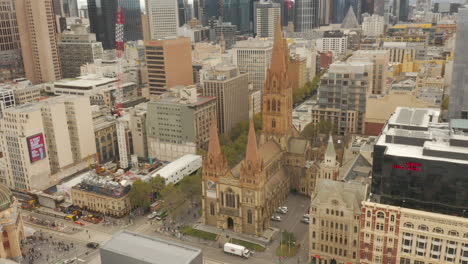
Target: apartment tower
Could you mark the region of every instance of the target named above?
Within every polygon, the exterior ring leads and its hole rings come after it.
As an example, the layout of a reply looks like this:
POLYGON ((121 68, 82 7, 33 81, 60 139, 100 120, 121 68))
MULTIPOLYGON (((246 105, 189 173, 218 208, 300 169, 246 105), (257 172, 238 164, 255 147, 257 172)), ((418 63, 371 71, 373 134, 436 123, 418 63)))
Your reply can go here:
POLYGON ((46 82, 50 82, 61 79, 62 74, 57 45, 56 35, 55 16, 53 12, 52 4, 52 0, 16 0, 16 14, 21 43, 21 47, 26 77, 34 84, 46 82))
POLYGON ((161 40, 145 41, 145 50, 148 73, 148 80, 150 92, 150 95, 159 95, 165 92, 170 88, 178 85, 182 85, 184 86, 193 84, 192 59, 191 54, 191 42, 190 38, 177 38, 161 40))
POLYGON ((179 20, 178 15, 178 5, 177 0, 146 0, 146 6, 147 14, 150 36, 151 40, 157 40, 175 37, 177 37, 177 32, 179 20))
POLYGON ((264 38, 273 38, 275 30, 275 26, 277 25, 277 20, 280 19, 281 11, 281 5, 278 3, 270 1, 261 1, 254 3, 254 26, 255 32, 257 37, 264 38))

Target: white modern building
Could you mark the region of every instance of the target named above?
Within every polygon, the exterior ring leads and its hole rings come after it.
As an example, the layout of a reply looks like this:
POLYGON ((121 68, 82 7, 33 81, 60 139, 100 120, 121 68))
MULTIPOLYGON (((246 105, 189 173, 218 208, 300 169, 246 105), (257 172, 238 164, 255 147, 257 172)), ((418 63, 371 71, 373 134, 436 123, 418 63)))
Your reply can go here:
POLYGON ((279 3, 268 0, 269 1, 260 1, 254 3, 254 27, 257 37, 264 38, 273 38, 277 21, 281 14, 281 6, 279 3))
POLYGON ((348 42, 348 37, 345 35, 340 31, 325 31, 323 37, 318 39, 317 38, 316 44, 317 50, 320 52, 327 52, 331 51, 334 55, 341 55, 345 53, 347 48, 348 42))
POLYGON ((177 0, 146 0, 146 9, 148 21, 150 36, 151 40, 156 40, 177 37, 178 24, 179 22, 177 0))
POLYGON ((273 44, 272 40, 252 39, 242 41, 238 41, 233 49, 233 64, 237 65, 240 72, 246 72, 250 73, 250 81, 252 82, 254 90, 262 90, 266 79, 267 68, 268 69, 271 62, 271 59, 273 44))
POLYGON ((173 161, 159 170, 153 173, 152 177, 160 176, 164 178, 166 184, 172 183, 175 184, 177 183, 185 177, 193 173, 199 169, 202 165, 202 157, 198 155, 188 154, 173 161))
POLYGON ((384 33, 385 24, 384 17, 375 14, 371 16, 364 17, 362 25, 363 34, 367 36, 382 36, 384 33))

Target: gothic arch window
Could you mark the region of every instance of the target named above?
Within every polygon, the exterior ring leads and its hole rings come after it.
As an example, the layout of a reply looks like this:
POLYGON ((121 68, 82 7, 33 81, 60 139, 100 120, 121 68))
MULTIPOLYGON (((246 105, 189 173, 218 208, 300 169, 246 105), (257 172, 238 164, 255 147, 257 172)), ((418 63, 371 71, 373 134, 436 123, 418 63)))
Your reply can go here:
POLYGON ((235 208, 235 193, 231 190, 233 189, 228 189, 226 193, 226 206, 229 207, 235 208))
POLYGON ((267 111, 270 111, 271 107, 270 104, 270 100, 267 100, 267 111))
POLYGON ((414 228, 414 225, 413 224, 409 222, 405 222, 404 225, 404 227, 409 228, 414 228))
POLYGON ((439 227, 435 227, 433 230, 434 234, 435 233, 443 234, 444 232, 444 230, 443 229, 439 227))
POLYGON ((367 217, 371 217, 371 211, 367 211, 367 217))
POLYGON ((247 212, 247 220, 248 224, 252 224, 253 220, 252 212, 253 211, 249 210, 247 212))
POLYGON ((451 236, 457 236, 458 238, 459 234, 458 232, 454 230, 451 230, 447 233, 451 236))
POLYGON ((273 98, 271 105, 272 103, 272 111, 276 111, 276 102, 273 98))
POLYGON ((221 205, 224 206, 224 194, 225 193, 221 192, 221 205))
POLYGON ((420 225, 419 224, 418 229, 424 231, 429 231, 429 228, 425 225, 420 225))
POLYGON ((272 121, 272 128, 276 128, 276 121, 274 118, 272 121))
POLYGON ((281 110, 281 103, 279 99, 277 102, 277 111, 280 112, 281 110))
POLYGON ((241 207, 240 206, 240 196, 238 195, 236 195, 237 201, 237 208, 241 207))
POLYGON ((384 219, 385 218, 385 214, 382 212, 378 212, 377 214, 377 218, 384 219))
POLYGON ((213 202, 211 202, 210 205, 210 215, 214 216, 215 214, 215 206, 213 202))

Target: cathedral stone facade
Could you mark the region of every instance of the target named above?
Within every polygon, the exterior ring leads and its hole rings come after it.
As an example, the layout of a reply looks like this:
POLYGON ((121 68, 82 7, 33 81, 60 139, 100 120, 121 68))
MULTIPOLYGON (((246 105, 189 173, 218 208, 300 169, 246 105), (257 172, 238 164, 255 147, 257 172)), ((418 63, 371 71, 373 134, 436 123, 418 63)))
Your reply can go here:
POLYGON ((269 228, 270 218, 278 206, 281 206, 292 190, 309 195, 311 191, 312 181, 311 170, 313 166, 307 166, 311 151, 308 140, 302 138, 292 124, 292 107, 293 103, 291 83, 287 76, 287 59, 289 55, 285 41, 282 37, 281 26, 277 24, 271 66, 267 73, 267 79, 263 93, 262 112, 262 131, 260 135, 256 135, 252 119, 250 123, 245 159, 230 169, 221 150, 217 131, 216 122, 212 122, 210 130, 210 140, 207 154, 203 162, 203 220, 204 224, 232 230, 236 232, 260 235, 269 228))

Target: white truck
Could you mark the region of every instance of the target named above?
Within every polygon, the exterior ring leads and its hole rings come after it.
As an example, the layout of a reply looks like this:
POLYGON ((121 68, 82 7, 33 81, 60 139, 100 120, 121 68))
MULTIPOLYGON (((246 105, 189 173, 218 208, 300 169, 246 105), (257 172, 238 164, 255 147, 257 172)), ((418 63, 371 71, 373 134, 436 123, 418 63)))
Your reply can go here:
POLYGON ((229 243, 225 243, 224 246, 224 252, 230 254, 246 258, 249 258, 251 254, 251 252, 245 247, 240 245, 229 243))

